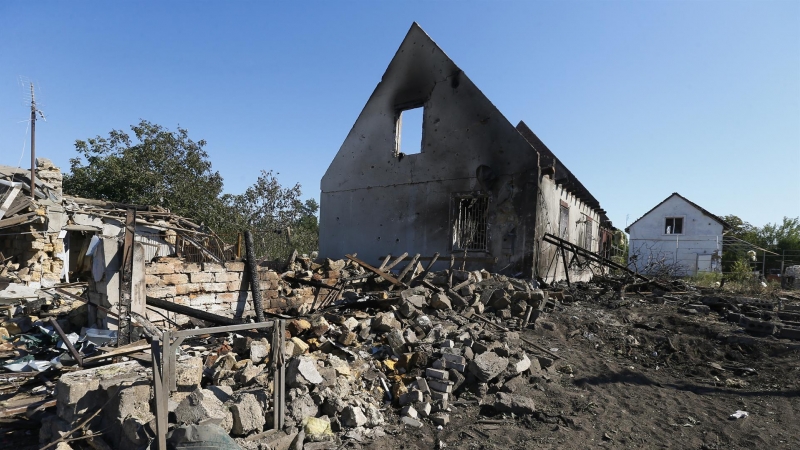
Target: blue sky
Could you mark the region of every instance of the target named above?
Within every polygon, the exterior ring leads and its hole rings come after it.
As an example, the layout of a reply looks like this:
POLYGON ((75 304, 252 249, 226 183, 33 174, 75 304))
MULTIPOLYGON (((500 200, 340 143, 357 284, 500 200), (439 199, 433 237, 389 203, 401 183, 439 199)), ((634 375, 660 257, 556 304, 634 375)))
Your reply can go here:
POLYGON ((757 226, 800 215, 800 2, 796 1, 438 1, 165 2, 0 2, 0 165, 29 165, 25 118, 30 114, 18 81, 20 75, 35 80, 47 122, 37 122, 37 155, 48 157, 67 171, 75 141, 129 127, 141 118, 175 129, 180 124, 194 140, 205 139, 212 166, 224 176, 226 192, 239 193, 255 181, 261 169, 274 170, 284 186, 300 182, 305 196, 319 198, 319 182, 413 21, 417 21, 513 124, 523 119, 598 199, 617 227, 623 228, 675 191, 718 215, 735 214, 757 226))

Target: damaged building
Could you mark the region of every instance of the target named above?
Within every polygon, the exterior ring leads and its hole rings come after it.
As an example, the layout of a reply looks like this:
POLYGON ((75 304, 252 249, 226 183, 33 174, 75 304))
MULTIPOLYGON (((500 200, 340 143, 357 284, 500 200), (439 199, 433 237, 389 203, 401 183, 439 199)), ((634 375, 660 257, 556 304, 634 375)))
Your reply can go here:
MULTIPOLYGON (((467 269, 485 268, 489 271, 550 281, 565 278, 564 265, 569 267, 571 279, 587 279, 592 273, 574 257, 569 264, 556 263, 557 247, 541 239, 546 234, 556 235, 592 252, 607 253, 610 245, 612 225, 598 201, 522 121, 516 128, 416 23, 411 28, 322 179, 320 210, 320 256, 337 258, 356 250, 360 258, 373 264, 388 255, 419 254, 429 259, 435 254, 460 256, 467 269), (409 134, 403 117, 421 111, 421 142, 412 151, 400 152, 403 136, 409 134)), ((442 256, 438 267, 443 267, 451 258, 442 256)))
MULTIPOLYGON (((130 310, 157 324, 184 324, 191 318, 174 311, 183 306, 224 317, 242 319, 254 314, 253 297, 243 262, 236 259, 234 246, 226 244, 210 230, 158 206, 132 205, 70 196, 62 194, 62 172, 46 158, 37 158, 34 196, 30 194, 30 170, 0 165, 0 303, 4 306, 48 303, 54 296, 65 295, 65 286, 76 285, 87 286, 84 295, 87 301, 85 327, 116 331, 118 324, 114 311, 118 311, 121 293, 131 292, 130 310), (130 246, 132 254, 129 286, 122 286, 126 228, 129 211, 134 215, 130 246), (171 308, 167 310, 147 304, 148 299, 171 308)), ((314 301, 311 289, 290 289, 280 285, 278 276, 265 261, 257 267, 265 310, 276 310, 301 307, 314 301)))

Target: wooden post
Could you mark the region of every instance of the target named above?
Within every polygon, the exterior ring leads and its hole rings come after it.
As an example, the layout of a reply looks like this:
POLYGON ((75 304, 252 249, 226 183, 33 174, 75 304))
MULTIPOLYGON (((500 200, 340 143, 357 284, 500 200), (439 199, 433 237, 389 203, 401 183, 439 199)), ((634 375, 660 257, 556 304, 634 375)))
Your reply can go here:
POLYGON ((130 343, 131 325, 131 316, 130 316, 133 293, 133 278, 132 274, 133 270, 134 238, 135 232, 135 209, 129 207, 126 214, 125 230, 120 275, 120 285, 118 311, 119 311, 118 326, 118 345, 124 345, 130 343))
POLYGON ((264 318, 261 293, 259 284, 257 266, 252 233, 248 230, 244 232, 248 271, 250 278, 250 285, 252 293, 254 309, 256 313, 257 322, 263 322, 264 318))
POLYGON ((153 339, 151 343, 151 353, 153 369, 153 377, 155 413, 156 419, 156 438, 158 450, 166 450, 166 436, 168 429, 168 424, 167 417, 168 411, 166 410, 168 395, 164 392, 163 375, 162 376, 163 369, 160 344, 158 339, 153 339))

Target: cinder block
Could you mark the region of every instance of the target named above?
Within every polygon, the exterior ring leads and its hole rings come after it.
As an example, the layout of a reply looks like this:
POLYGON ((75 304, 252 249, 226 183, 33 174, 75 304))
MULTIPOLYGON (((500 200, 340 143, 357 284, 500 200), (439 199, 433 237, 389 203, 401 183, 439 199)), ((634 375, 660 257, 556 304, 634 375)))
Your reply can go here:
POLYGON ((226 282, 224 283, 235 281, 241 281, 241 272, 218 272, 214 274, 215 282, 226 282))
POLYGON ((189 279, 186 274, 181 274, 176 273, 172 274, 166 274, 161 277, 163 284, 170 286, 174 286, 188 283, 189 279))
POLYGON ((207 283, 214 282, 214 274, 207 272, 197 272, 195 273, 190 273, 189 276, 191 283, 207 283))
POLYGON ((224 267, 227 271, 232 272, 241 272, 245 271, 245 263, 243 262, 225 262, 224 267))
POLYGON ((188 274, 201 272, 202 270, 201 265, 198 263, 184 263, 182 266, 182 272, 188 274))
POLYGON ((175 286, 156 286, 150 287, 149 285, 146 289, 146 295, 151 297, 160 298, 173 297, 177 294, 175 286))
POLYGON ((220 302, 234 303, 238 301, 239 297, 239 293, 237 292, 225 292, 221 293, 218 293, 216 297, 217 301, 220 302))
POLYGON ((203 306, 207 305, 212 304, 217 300, 214 294, 200 294, 202 295, 190 296, 190 306, 195 307, 203 306))
POLYGON ((213 273, 222 272, 226 269, 220 264, 216 263, 203 262, 202 267, 203 272, 211 272, 213 273))
POLYGON ((175 273, 175 269, 173 264, 167 263, 157 262, 146 266, 146 273, 154 275, 166 274, 170 274, 175 273))
POLYGON ((177 295, 185 295, 200 292, 201 290, 201 283, 187 283, 175 286, 177 295))
POLYGON ((208 292, 220 293, 228 291, 226 283, 202 283, 201 287, 203 291, 208 292))

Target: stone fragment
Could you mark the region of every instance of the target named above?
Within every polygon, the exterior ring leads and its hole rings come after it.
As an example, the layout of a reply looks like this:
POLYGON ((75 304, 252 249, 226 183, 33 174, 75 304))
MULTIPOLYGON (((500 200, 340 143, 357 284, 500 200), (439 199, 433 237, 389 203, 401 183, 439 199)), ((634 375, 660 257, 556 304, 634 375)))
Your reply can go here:
POLYGON ((447 380, 449 377, 448 371, 444 370, 437 369, 431 368, 426 368, 426 377, 430 380, 431 378, 441 380, 447 380))
POLYGON ((416 382, 417 384, 418 390, 424 394, 429 393, 430 391, 427 381, 423 378, 417 378, 416 382))
POLYGON ((398 310, 402 316, 406 318, 410 318, 416 314, 417 310, 415 306, 408 301, 404 301, 400 303, 398 310))
POLYGON ((239 397, 236 401, 230 408, 232 415, 233 422, 231 432, 236 435, 245 435, 254 431, 261 431, 266 422, 264 411, 261 406, 255 395, 249 393, 245 393, 239 397))
POLYGON ((307 392, 303 393, 298 392, 297 389, 291 389, 287 403, 287 415, 293 420, 298 423, 300 423, 308 417, 316 417, 319 412, 319 408, 312 395, 308 394, 307 392))
POLYGON ((330 325, 324 317, 320 316, 314 320, 311 325, 311 333, 315 336, 320 337, 327 333, 330 328, 330 325))
POLYGON ((367 423, 367 419, 363 412, 361 408, 357 406, 348 406, 342 411, 340 420, 342 424, 347 427, 358 427, 363 426, 367 423))
POLYGON ((394 352, 394 353, 398 355, 402 355, 405 351, 405 346, 406 342, 400 330, 394 329, 386 334, 386 338, 387 342, 394 352))
POLYGON ((385 421, 383 415, 379 409, 374 405, 368 404, 366 408, 365 414, 367 418, 367 427, 374 427, 382 425, 385 421))
POLYGON ((197 424, 202 421, 211 420, 219 425, 229 433, 233 424, 232 415, 228 408, 224 406, 214 394, 214 393, 208 390, 198 388, 185 398, 183 399, 175 410, 175 414, 177 422, 183 424, 197 424))
POLYGON ((401 324, 395 317, 393 312, 390 311, 377 314, 374 321, 372 323, 372 328, 378 331, 387 332, 392 330, 401 328, 401 324))
POLYGON ((453 382, 453 386, 452 390, 455 391, 463 384, 465 380, 465 376, 460 373, 463 372, 454 368, 450 368, 448 372, 449 372, 449 379, 453 382))
POLYGON ((175 379, 178 389, 186 391, 199 387, 202 380, 203 370, 203 361, 201 357, 193 357, 181 361, 177 361, 175 365, 175 379))
POLYGON ((339 338, 338 337, 338 342, 346 346, 351 346, 357 342, 358 335, 354 331, 349 331, 341 334, 339 338))
POLYGON ((348 317, 350 318, 346 319, 342 325, 349 331, 353 331, 357 328, 359 324, 358 320, 353 317, 348 317))
POLYGON ((269 354, 270 356, 271 347, 269 343, 265 338, 260 341, 255 341, 251 343, 249 351, 249 355, 251 360, 255 365, 268 362, 269 354))
POLYGON ((526 414, 531 414, 536 411, 534 401, 527 397, 500 392, 496 394, 496 399, 493 405, 494 409, 500 412, 507 412, 519 415, 526 414))
POLYGON ((310 322, 304 319, 296 319, 289 322, 286 326, 287 331, 289 331, 292 336, 297 336, 310 329, 312 325, 310 322))
POLYGON ((428 402, 420 402, 416 404, 415 403, 415 408, 420 416, 424 418, 429 416, 431 412, 431 404, 428 402))
POLYGON ((399 396, 398 403, 399 401, 400 406, 404 406, 410 404, 423 401, 423 394, 421 391, 413 390, 405 393, 399 396))
POLYGON ((440 413, 442 412, 431 415, 430 418, 434 424, 442 426, 449 424, 450 419, 449 414, 443 413, 440 413))
POLYGON ((474 358, 469 365, 469 370, 480 382, 487 382, 494 378, 505 370, 508 365, 508 359, 500 356, 493 352, 484 352, 474 358))
POLYGON ((428 384, 431 390, 437 392, 449 393, 452 392, 452 383, 448 381, 432 379, 428 379, 428 384))
POLYGON ((333 435, 330 419, 326 416, 324 416, 319 418, 311 417, 304 419, 304 425, 303 429, 305 433, 305 439, 309 442, 318 442, 332 439, 333 435))
POLYGON ((292 337, 290 341, 294 344, 293 354, 290 356, 296 356, 301 355, 308 352, 310 346, 306 342, 301 339, 297 337, 292 337))
POLYGON ((235 381, 240 385, 247 385, 252 381, 261 373, 261 369, 251 363, 249 360, 248 363, 235 374, 234 377, 235 381))
POLYGON ((406 298, 405 300, 412 305, 417 308, 422 308, 427 305, 426 304, 426 299, 424 295, 414 295, 406 298))
POLYGON ((430 306, 435 309, 444 310, 452 309, 451 301, 446 294, 442 293, 437 293, 432 296, 430 302, 430 306))
POLYGON ((419 420, 409 417, 405 417, 405 416, 401 418, 401 422, 405 425, 416 428, 420 428, 424 425, 419 420))
POLYGON ((514 369, 515 373, 519 374, 531 368, 531 361, 524 352, 520 360, 514 364, 514 369))
POLYGON ((217 398, 219 400, 223 403, 227 402, 233 394, 233 389, 229 386, 208 386, 205 390, 211 391, 217 398))
POLYGON ((64 373, 60 377, 56 385, 57 414, 62 419, 72 422, 92 412, 103 405, 105 401, 105 386, 112 385, 120 385, 124 383, 133 383, 147 380, 143 367, 136 361, 129 361, 94 368, 64 373))
POLYGON ((310 357, 300 356, 290 361, 286 370, 287 384, 291 387, 296 387, 308 384, 319 384, 324 381, 317 368, 316 360, 310 357))
POLYGON ((402 416, 406 416, 408 417, 415 418, 415 419, 419 417, 419 415, 416 409, 411 405, 407 405, 402 408, 401 413, 402 416))

